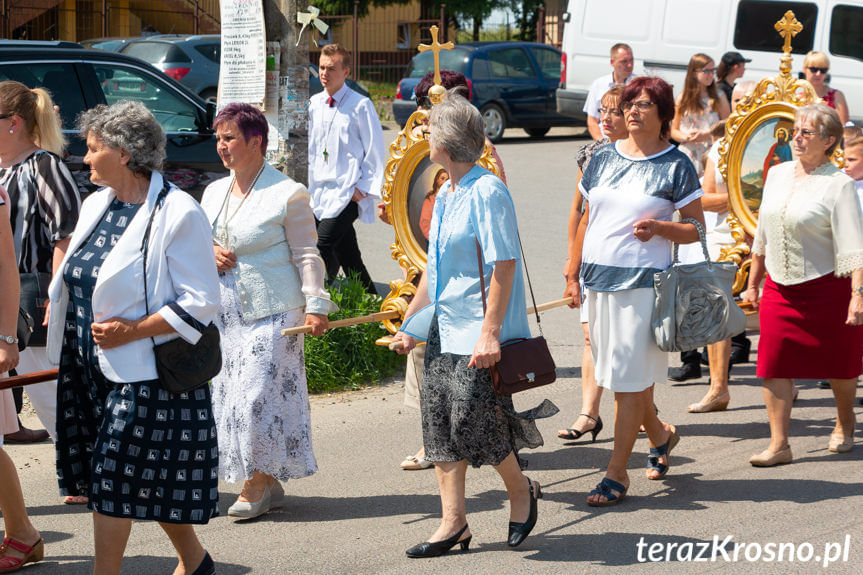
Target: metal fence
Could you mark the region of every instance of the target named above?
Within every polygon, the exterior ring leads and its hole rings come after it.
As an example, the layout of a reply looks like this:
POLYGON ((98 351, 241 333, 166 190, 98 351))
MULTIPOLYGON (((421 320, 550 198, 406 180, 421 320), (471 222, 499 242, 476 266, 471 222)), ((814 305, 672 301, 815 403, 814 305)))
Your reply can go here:
POLYGON ((440 30, 438 40, 442 42, 446 41, 447 33, 444 26, 445 12, 441 9, 439 18, 416 19, 416 9, 409 6, 392 6, 379 12, 376 18, 357 18, 356 5, 354 14, 322 16, 322 20, 331 26, 325 37, 316 33, 308 39, 311 61, 317 64, 322 46, 328 43, 339 43, 348 49, 352 56, 352 76, 360 81, 394 83, 402 78, 407 65, 416 52, 419 43, 432 43, 430 28, 436 25, 440 30))
POLYGON ((36 40, 72 39, 76 41, 109 36, 134 36, 150 32, 195 34, 218 33, 220 28, 220 9, 219 0, 159 0, 147 3, 147 8, 116 6, 107 0, 76 0, 73 7, 55 0, 0 0, 0 37, 5 38, 36 40))

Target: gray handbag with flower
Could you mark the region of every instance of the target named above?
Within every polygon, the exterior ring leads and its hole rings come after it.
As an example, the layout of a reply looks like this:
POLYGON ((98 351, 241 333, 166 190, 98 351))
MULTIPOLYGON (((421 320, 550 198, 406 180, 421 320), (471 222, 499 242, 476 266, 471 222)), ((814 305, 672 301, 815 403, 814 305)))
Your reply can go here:
POLYGON ((746 316, 733 299, 732 286, 738 268, 733 262, 710 262, 703 226, 696 220, 687 218, 681 221, 696 225, 706 262, 691 264, 679 264, 678 244, 674 243, 672 265, 667 269, 654 275, 654 287, 656 295, 651 324, 658 347, 664 351, 687 351, 724 340, 744 331, 746 324, 746 316))

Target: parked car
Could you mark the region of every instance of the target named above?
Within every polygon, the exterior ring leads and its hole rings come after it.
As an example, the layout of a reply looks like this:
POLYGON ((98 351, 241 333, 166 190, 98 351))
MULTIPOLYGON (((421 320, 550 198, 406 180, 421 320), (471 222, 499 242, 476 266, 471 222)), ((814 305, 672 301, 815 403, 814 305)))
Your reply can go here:
MULTIPOLYGON (((561 73, 561 51, 547 45, 528 42, 475 42, 458 44, 454 49, 440 52, 440 65, 442 69, 450 69, 465 75, 471 87, 471 101, 480 109, 485 123, 486 135, 493 143, 501 140, 505 129, 511 127, 523 128, 530 136, 538 138, 544 136, 552 126, 584 125, 582 121, 559 114, 556 109, 555 92, 559 84, 561 73)), ((399 82, 396 98, 393 103, 393 116, 402 127, 416 108, 415 87, 423 76, 433 70, 433 54, 429 51, 415 55, 408 66, 405 77, 399 82)))
POLYGON ((138 100, 145 104, 161 124, 167 136, 165 173, 169 180, 199 199, 206 185, 226 172, 216 151, 215 137, 211 128, 215 106, 207 103, 189 90, 147 63, 125 55, 101 50, 87 50, 78 44, 67 42, 0 41, 0 80, 16 80, 30 87, 42 86, 48 90, 59 107, 63 130, 70 142, 66 160, 84 193, 93 189, 89 182, 89 169, 81 162, 86 152, 86 144, 75 128, 75 120, 79 113, 100 104, 111 104, 122 99, 138 100))
POLYGON ((114 52, 119 52, 127 43, 138 37, 102 37, 80 41, 79 44, 86 48, 104 50, 114 52))
POLYGON ((129 42, 119 52, 148 62, 188 88, 205 100, 216 101, 218 90, 220 59, 220 35, 185 35, 173 34, 146 36, 129 42))

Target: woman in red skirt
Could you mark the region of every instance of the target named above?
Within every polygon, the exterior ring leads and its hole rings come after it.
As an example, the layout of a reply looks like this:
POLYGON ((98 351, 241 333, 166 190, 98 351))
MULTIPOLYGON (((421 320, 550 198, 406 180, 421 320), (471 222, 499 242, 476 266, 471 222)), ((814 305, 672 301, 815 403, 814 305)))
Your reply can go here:
POLYGON ((829 444, 829 451, 846 452, 852 448, 855 423, 853 407, 857 379, 863 359, 863 214, 856 197, 854 181, 830 163, 830 157, 842 138, 842 125, 835 110, 821 103, 797 109, 792 144, 797 159, 774 166, 767 174, 753 249, 751 272, 744 300, 756 303, 761 280, 767 275, 760 303, 761 336, 758 353, 757 374, 761 378, 771 431, 771 442, 764 451, 749 458, 753 466, 766 467, 793 461, 788 436, 794 378, 830 379, 837 406, 837 419, 829 444))

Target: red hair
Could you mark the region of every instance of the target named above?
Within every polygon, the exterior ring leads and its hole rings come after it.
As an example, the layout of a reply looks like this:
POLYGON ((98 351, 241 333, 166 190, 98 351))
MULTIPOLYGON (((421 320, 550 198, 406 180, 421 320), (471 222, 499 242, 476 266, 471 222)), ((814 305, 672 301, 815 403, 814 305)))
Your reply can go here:
POLYGON ((659 77, 640 76, 628 83, 621 96, 620 101, 621 108, 624 103, 633 101, 644 91, 656 106, 659 117, 662 123, 660 134, 660 138, 667 139, 670 134, 671 122, 674 117, 675 109, 673 91, 672 87, 659 77))

